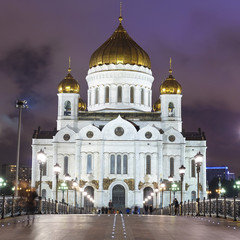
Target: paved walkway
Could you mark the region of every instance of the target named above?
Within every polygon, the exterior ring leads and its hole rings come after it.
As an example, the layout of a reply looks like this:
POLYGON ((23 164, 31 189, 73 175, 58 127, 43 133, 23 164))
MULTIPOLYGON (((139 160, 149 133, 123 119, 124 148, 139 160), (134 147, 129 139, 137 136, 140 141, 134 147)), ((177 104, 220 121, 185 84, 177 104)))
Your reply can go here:
POLYGON ((235 222, 228 220, 214 218, 194 217, 155 216, 119 215, 63 215, 44 215, 40 216, 36 216, 33 223, 32 220, 28 223, 26 215, 19 218, 0 220, 0 240, 7 240, 72 240, 79 239, 90 240, 94 240, 98 239, 103 240, 117 239, 142 240, 156 240, 154 239, 169 240, 224 240, 228 239, 235 240, 240 240, 240 222, 235 222))

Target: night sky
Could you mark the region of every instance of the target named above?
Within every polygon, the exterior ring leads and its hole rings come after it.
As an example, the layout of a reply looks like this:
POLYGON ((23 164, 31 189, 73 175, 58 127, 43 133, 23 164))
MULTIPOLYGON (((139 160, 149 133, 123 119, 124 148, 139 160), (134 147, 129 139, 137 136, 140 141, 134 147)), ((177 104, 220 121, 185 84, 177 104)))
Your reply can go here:
MULTIPOLYGON (((183 88, 182 108, 183 124, 184 131, 196 131, 200 127, 205 132, 207 139, 207 166, 217 166, 228 165, 230 171, 240 175, 240 106, 240 82, 239 78, 240 58, 240 0, 234 0, 187 0, 127 0, 123 0, 123 25, 130 35, 150 56, 153 74, 155 80, 153 84, 153 103, 159 96, 159 87, 162 81, 168 76, 169 58, 172 57, 173 75, 183 88)), ((0 100, 0 163, 16 163, 18 111, 14 106, 15 99, 27 99, 30 108, 23 112, 23 123, 21 139, 21 148, 20 165, 31 165, 31 143, 33 131, 39 126, 44 130, 51 130, 56 126, 57 110, 57 86, 67 73, 68 63, 68 56, 72 57, 72 74, 79 81, 81 88, 80 93, 82 98, 86 101, 87 84, 85 79, 91 54, 110 36, 118 25, 119 9, 119 0, 90 0, 86 1, 74 0, 43 0, 39 1, 23 0, 0 0, 0 7, 0 100)))

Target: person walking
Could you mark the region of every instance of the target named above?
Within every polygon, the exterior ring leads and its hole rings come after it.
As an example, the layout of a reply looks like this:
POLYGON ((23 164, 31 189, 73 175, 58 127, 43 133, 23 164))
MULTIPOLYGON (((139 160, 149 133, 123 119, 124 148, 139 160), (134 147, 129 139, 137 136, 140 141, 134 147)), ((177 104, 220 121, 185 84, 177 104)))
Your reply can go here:
POLYGON ((178 214, 179 204, 178 200, 175 198, 174 200, 175 214, 176 216, 178 214))
POLYGON ((110 200, 108 204, 110 215, 112 213, 113 205, 112 200, 110 200))

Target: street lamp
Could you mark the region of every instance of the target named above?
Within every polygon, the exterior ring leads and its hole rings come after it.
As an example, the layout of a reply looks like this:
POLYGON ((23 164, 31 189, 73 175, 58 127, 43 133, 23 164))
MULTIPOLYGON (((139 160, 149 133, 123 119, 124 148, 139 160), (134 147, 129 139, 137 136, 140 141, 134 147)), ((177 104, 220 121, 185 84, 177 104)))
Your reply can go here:
POLYGON ((161 183, 160 185, 160 189, 162 192, 162 209, 163 207, 163 193, 166 188, 164 187, 166 187, 165 183, 161 183))
POLYGON ((157 189, 153 190, 155 191, 156 197, 156 210, 157 208, 157 194, 159 190, 157 189))
POLYGON ((196 154, 194 158, 195 158, 195 162, 197 171, 197 206, 198 204, 197 211, 197 217, 199 214, 199 208, 200 200, 200 196, 199 192, 200 194, 199 179, 200 167, 201 167, 203 160, 203 156, 200 152, 196 154))
POLYGON ((64 203, 65 202, 64 197, 64 191, 69 189, 68 188, 68 187, 66 183, 64 181, 62 184, 61 182, 59 189, 62 190, 62 196, 63 194, 62 199, 62 203, 64 203))
POLYGON ((183 193, 183 180, 185 173, 185 169, 186 169, 182 164, 181 167, 179 169, 179 173, 181 181, 181 200, 180 204, 181 208, 181 212, 180 212, 182 216, 182 207, 183 195, 182 197, 183 193))
MULTIPOLYGON (((240 180, 237 180, 233 186, 233 188, 237 190, 240 191, 240 180)), ((239 196, 239 191, 238 193, 239 196)))
POLYGON ((6 183, 3 178, 0 178, 0 197, 1 195, 1 188, 6 186, 6 183))
POLYGON ((83 188, 79 188, 80 194, 80 213, 82 213, 82 196, 84 189, 83 188))
MULTIPOLYGON (((67 185, 69 188, 69 182, 71 181, 71 177, 70 174, 66 173, 65 176, 65 180, 67 184, 67 185)), ((68 188, 67 189, 67 205, 68 203, 68 188)))
POLYGON ((76 177, 72 184, 75 192, 75 209, 77 205, 77 197, 76 190, 78 186, 77 179, 77 177, 76 177))
POLYGON ((171 216, 171 185, 173 181, 173 177, 170 175, 168 178, 168 180, 170 184, 169 191, 170 189, 170 205, 169 203, 170 214, 171 216))
POLYGON ((61 171, 61 168, 59 164, 57 163, 56 163, 53 168, 54 172, 56 176, 56 194, 55 199, 57 203, 58 200, 58 183, 59 175, 61 171))
POLYGON ((20 150, 20 146, 21 130, 21 123, 22 109, 24 109, 28 108, 27 101, 25 100, 16 100, 15 105, 16 108, 19 109, 19 113, 18 130, 18 134, 17 151, 16 168, 16 174, 15 191, 15 196, 18 197, 18 183, 19 167, 19 162, 20 150))

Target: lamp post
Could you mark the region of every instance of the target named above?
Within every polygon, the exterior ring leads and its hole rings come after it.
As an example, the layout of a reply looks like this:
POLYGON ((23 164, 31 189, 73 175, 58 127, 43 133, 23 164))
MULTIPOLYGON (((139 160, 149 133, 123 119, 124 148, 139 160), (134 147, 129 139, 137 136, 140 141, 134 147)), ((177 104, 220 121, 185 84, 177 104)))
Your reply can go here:
POLYGON ((76 190, 78 186, 77 179, 77 177, 76 177, 72 184, 75 192, 75 210, 77 206, 77 195, 76 192, 77 194, 76 190))
POLYGON ((65 182, 61 183, 61 184, 59 188, 61 191, 62 189, 62 203, 64 203, 65 202, 64 197, 64 191, 69 189, 68 188, 68 187, 66 183, 65 182))
POLYGON ((58 200, 58 187, 59 175, 61 171, 61 168, 59 164, 57 163, 56 163, 53 168, 54 172, 56 176, 56 193, 55 197, 56 203, 58 200))
POLYGON ((157 194, 159 190, 157 189, 154 190, 156 197, 156 210, 157 208, 157 194))
POLYGON ((181 167, 179 169, 179 173, 181 181, 181 200, 180 205, 181 209, 180 213, 182 216, 182 208, 183 194, 183 180, 185 173, 185 169, 186 169, 182 164, 181 167))
POLYGON ((195 162, 197 171, 197 216, 199 216, 199 211, 200 197, 200 193, 199 178, 200 168, 202 164, 203 160, 203 156, 200 152, 196 154, 194 158, 195 158, 195 162))
MULTIPOLYGON (((65 174, 65 179, 67 186, 68 187, 69 187, 69 182, 71 181, 71 177, 70 174, 66 173, 68 174, 65 174)), ((68 188, 67 189, 67 205, 68 203, 68 188)))
POLYGON ((240 180, 237 180, 233 186, 234 189, 238 190, 238 196, 239 198, 240 184, 240 180))
POLYGON ((42 177, 44 164, 46 164, 47 157, 44 151, 42 149, 38 152, 37 153, 37 159, 39 164, 40 174, 40 179, 39 194, 39 207, 38 211, 40 215, 41 214, 42 202, 42 177))
POLYGON ((22 109, 24 109, 28 108, 27 101, 25 100, 16 100, 15 106, 18 110, 19 108, 19 113, 18 130, 18 134, 17 151, 16 168, 16 174, 15 191, 15 196, 18 197, 18 183, 19 167, 19 163, 20 151, 20 147, 21 131, 21 123, 22 109))
POLYGON ((170 214, 171 216, 171 202, 172 204, 171 197, 171 185, 173 181, 173 177, 170 175, 168 178, 168 180, 170 184, 169 191, 170 189, 170 203, 169 204, 170 214))
POLYGON ((84 189, 82 188, 79 189, 80 193, 80 213, 82 213, 82 196, 84 189))
POLYGON ((162 203, 161 204, 162 206, 161 206, 163 210, 164 205, 163 207, 163 196, 164 191, 166 188, 164 187, 166 187, 165 183, 161 183, 160 185, 160 189, 162 192, 162 203))
POLYGON ((1 189, 6 186, 6 183, 3 178, 0 177, 0 197, 1 195, 1 189))

